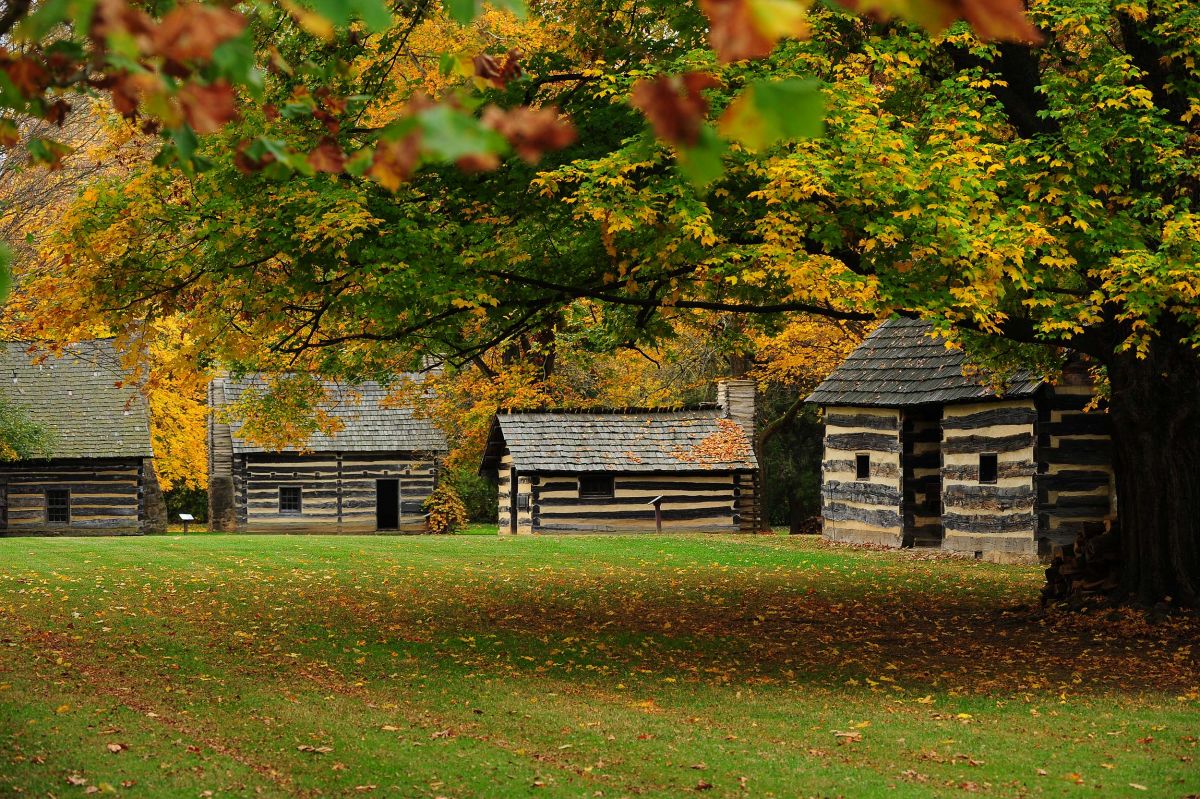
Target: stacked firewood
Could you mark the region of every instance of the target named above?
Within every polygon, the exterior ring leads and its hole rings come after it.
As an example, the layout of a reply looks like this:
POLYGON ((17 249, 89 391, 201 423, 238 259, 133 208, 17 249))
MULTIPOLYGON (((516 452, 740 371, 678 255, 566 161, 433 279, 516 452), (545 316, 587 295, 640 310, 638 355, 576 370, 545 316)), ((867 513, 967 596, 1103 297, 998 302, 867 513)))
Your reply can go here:
POLYGON ((1046 582, 1042 592, 1042 604, 1066 600, 1081 600, 1093 596, 1110 594, 1118 588, 1120 580, 1120 534, 1114 522, 1107 522, 1102 525, 1085 525, 1079 532, 1073 545, 1056 550, 1049 567, 1045 572, 1046 582))

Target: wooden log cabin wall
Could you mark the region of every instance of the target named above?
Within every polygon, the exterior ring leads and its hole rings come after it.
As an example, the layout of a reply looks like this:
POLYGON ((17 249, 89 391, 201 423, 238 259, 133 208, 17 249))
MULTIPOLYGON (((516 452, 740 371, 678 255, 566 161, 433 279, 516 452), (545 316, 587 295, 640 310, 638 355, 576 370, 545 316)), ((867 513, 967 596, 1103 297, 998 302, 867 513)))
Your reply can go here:
POLYGON ((1112 464, 1109 416, 1091 409, 1093 394, 1086 376, 1070 370, 1062 383, 1048 387, 1038 406, 1038 424, 1036 446, 1039 468, 1034 482, 1037 494, 1040 553, 1044 556, 1056 546, 1070 546, 1080 534, 1087 536, 1102 532, 1106 521, 1115 517, 1115 481, 1112 464))
POLYGON ((946 406, 943 412, 943 522, 945 529, 944 549, 972 554, 992 552, 1018 557, 1037 555, 1034 479, 1036 468, 1034 444, 1035 403, 1031 399, 1005 402, 970 403, 946 406))
POLYGON ((833 540, 894 546, 924 546, 996 560, 1028 560, 1049 555, 1054 547, 1072 543, 1079 532, 1099 529, 1115 512, 1107 414, 1091 410, 1092 390, 1085 371, 1075 364, 1053 386, 1018 374, 1000 395, 965 374, 962 351, 949 349, 920 321, 893 319, 883 323, 809 399, 824 406, 826 426, 822 483, 824 535, 833 540))
POLYGON ((324 384, 326 412, 337 419, 338 430, 313 435, 303 444, 275 452, 242 438, 235 408, 246 391, 266 391, 267 381, 257 376, 235 381, 221 376, 210 385, 210 524, 213 529, 246 532, 311 533, 418 533, 426 530, 423 503, 435 486, 439 461, 446 451, 445 440, 431 423, 416 416, 411 408, 395 407, 386 401, 388 390, 374 383, 346 386, 324 384))
POLYGON ((901 512, 901 464, 900 413, 893 409, 834 406, 827 409, 823 459, 822 506, 825 535, 832 540, 900 547, 903 536, 901 512))
POLYGON ((645 532, 704 532, 756 530, 759 522, 757 464, 752 447, 755 390, 752 381, 729 381, 718 388, 719 405, 678 409, 595 409, 515 411, 499 414, 493 421, 480 472, 498 484, 498 514, 501 534, 645 532))
POLYGON ((7 535, 66 535, 133 534, 163 531, 166 527, 165 507, 155 475, 146 402, 133 386, 111 339, 71 344, 55 355, 30 353, 27 344, 7 343, 0 350, 0 394, 45 434, 48 448, 43 457, 0 464, 0 533, 7 535))

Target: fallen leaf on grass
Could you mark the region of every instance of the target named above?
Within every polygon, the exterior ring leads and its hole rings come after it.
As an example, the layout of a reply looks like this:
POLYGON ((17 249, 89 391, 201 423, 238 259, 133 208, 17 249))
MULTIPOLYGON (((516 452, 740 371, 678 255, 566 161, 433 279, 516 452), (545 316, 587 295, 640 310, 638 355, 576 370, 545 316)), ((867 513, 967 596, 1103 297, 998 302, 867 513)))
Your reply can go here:
POLYGON ((833 733, 838 740, 838 744, 842 745, 850 743, 854 743, 862 741, 863 737, 862 733, 857 731, 850 731, 846 732, 840 731, 835 731, 833 733))
POLYGON ((70 785, 78 787, 83 786, 87 784, 87 780, 79 775, 72 774, 66 777, 66 782, 70 785))
POLYGON ((325 754, 333 751, 333 747, 325 746, 316 747, 309 745, 300 745, 296 748, 302 752, 318 754, 325 754))
POLYGON ((400 728, 396 726, 392 725, 383 725, 381 728, 382 731, 393 732, 397 732, 400 728))
POLYGON ((704 780, 699 780, 695 786, 695 790, 700 791, 710 790, 714 787, 713 784, 708 782, 704 780))
POLYGON ((120 743, 110 743, 106 745, 106 749, 111 753, 118 754, 128 749, 127 745, 120 743))
POLYGON ((1135 783, 1129 783, 1129 787, 1133 788, 1140 791, 1145 791, 1149 790, 1147 786, 1141 784, 1135 783))
POLYGON ((435 732, 431 735, 431 739, 443 739, 452 737, 453 733, 451 729, 447 729, 435 732))

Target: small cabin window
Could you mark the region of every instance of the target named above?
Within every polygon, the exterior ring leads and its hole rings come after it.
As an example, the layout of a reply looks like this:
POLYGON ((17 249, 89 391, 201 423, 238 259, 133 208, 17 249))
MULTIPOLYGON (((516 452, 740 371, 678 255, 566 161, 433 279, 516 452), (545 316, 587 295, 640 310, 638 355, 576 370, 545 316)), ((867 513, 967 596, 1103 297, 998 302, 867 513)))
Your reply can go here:
POLYGON ((47 489, 45 493, 46 505, 46 520, 50 523, 70 523, 70 489, 47 489))
POLYGON ((302 510, 301 488, 296 486, 286 486, 279 489, 279 512, 282 514, 300 514, 302 510))
POLYGON ((979 466, 979 483, 996 483, 998 479, 998 455, 994 453, 984 453, 980 455, 979 466))
POLYGON ((870 454, 857 454, 855 462, 856 468, 856 480, 868 480, 870 476, 870 454))
POLYGON ((581 475, 579 479, 579 498, 612 498, 614 494, 614 479, 612 475, 581 475))

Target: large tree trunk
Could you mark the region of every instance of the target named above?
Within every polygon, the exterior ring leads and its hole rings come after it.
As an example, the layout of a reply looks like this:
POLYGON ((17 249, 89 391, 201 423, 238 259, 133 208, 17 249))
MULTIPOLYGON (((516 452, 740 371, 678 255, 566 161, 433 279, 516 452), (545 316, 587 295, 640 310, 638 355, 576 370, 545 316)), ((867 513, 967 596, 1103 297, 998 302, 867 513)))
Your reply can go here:
POLYGON ((1122 587, 1127 595, 1148 603, 1166 600, 1193 607, 1200 603, 1200 353, 1172 337, 1164 336, 1156 340, 1147 357, 1140 359, 1130 352, 1116 355, 1107 363, 1112 387, 1111 412, 1118 515, 1122 544, 1122 587))

